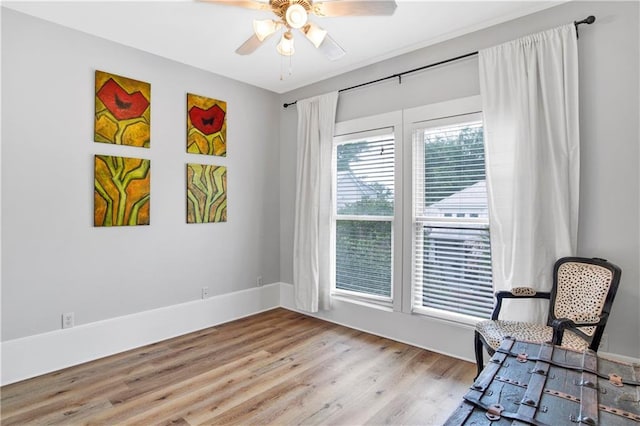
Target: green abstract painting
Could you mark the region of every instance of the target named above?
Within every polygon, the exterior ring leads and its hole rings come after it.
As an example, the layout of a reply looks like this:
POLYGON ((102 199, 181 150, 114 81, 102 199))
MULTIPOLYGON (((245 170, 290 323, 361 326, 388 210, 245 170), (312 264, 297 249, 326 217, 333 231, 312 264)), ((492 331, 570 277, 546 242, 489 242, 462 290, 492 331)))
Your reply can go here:
POLYGON ((192 164, 187 164, 187 223, 196 223, 227 222, 227 168, 223 166, 192 164))

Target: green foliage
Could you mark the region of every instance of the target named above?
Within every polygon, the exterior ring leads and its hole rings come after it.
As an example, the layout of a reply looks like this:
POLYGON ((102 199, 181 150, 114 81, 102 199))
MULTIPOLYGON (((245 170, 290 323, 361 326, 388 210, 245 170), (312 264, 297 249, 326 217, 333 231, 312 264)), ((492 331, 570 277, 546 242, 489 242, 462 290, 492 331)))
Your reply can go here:
POLYGON ((372 197, 364 195, 359 201, 352 203, 348 203, 338 210, 338 214, 345 215, 365 215, 388 216, 392 216, 394 212, 394 208, 391 190, 378 183, 366 185, 375 192, 372 197))
MULTIPOLYGON (((392 243, 390 222, 382 221, 374 221, 342 220, 337 222, 336 237, 336 288, 385 296, 390 296, 392 243)), ((393 209, 392 192, 382 185, 376 183, 368 186, 376 191, 373 197, 364 196, 361 200, 346 205, 339 210, 339 214, 350 215, 370 215, 393 216, 393 209)))
POLYGON ((480 181, 485 180, 485 172, 483 132, 482 127, 468 127, 460 130, 457 135, 440 133, 435 138, 426 140, 424 152, 425 160, 425 196, 427 205, 437 202, 480 181))
POLYGON ((359 154, 363 151, 365 147, 365 143, 347 143, 338 146, 337 151, 337 170, 338 172, 351 170, 351 163, 358 159, 359 154))
POLYGON ((391 222, 377 221, 339 220, 337 224, 336 235, 336 287, 340 289, 384 296, 390 296, 391 272, 391 222))

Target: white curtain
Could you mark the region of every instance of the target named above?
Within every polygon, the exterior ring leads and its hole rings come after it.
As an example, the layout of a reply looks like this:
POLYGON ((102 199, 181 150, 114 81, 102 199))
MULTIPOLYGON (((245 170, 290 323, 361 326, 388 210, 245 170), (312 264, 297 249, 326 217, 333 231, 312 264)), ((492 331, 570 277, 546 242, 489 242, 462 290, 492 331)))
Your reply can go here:
POLYGON ((320 309, 330 309, 330 269, 331 201, 331 166, 333 139, 338 91, 303 100, 298 100, 297 105, 298 116, 295 221, 294 228, 294 247, 293 272, 295 304, 297 308, 309 312, 316 312, 320 309))
MULTIPOLYGON (((529 36, 494 47, 479 52, 480 80, 484 116, 488 198, 489 204, 494 286, 495 290, 508 290, 514 287, 527 286, 546 292, 551 288, 553 264, 559 257, 576 254, 578 213, 579 172, 578 69, 577 38, 574 24, 564 26, 529 36)), ((504 319, 545 322, 548 307, 547 303, 511 302, 504 305, 504 319)))

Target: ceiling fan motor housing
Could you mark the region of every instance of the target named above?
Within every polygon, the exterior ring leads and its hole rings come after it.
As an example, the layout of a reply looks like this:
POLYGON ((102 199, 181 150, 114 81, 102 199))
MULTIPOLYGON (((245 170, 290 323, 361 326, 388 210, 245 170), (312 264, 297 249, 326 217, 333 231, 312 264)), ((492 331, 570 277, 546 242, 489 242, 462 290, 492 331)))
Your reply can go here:
POLYGON ((286 13, 288 8, 292 5, 297 4, 303 7, 307 13, 311 13, 312 9, 312 1, 308 0, 270 0, 269 4, 274 14, 275 14, 280 18, 286 21, 286 13))

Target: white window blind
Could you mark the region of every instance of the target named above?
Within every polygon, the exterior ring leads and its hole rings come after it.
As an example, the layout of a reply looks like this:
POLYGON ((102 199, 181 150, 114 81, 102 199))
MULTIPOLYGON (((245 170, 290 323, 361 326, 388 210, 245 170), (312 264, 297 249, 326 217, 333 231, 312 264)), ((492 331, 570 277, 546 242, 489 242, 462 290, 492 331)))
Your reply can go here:
POLYGON ((389 301, 392 295, 394 188, 394 138, 393 129, 343 136, 335 139, 334 175, 335 183, 335 211, 334 215, 335 237, 335 292, 389 301))
POLYGON ((460 116, 414 124, 413 179, 414 183, 413 206, 413 310, 420 312, 444 311, 473 317, 489 318, 493 305, 493 297, 485 171, 483 131, 480 113, 460 116))

